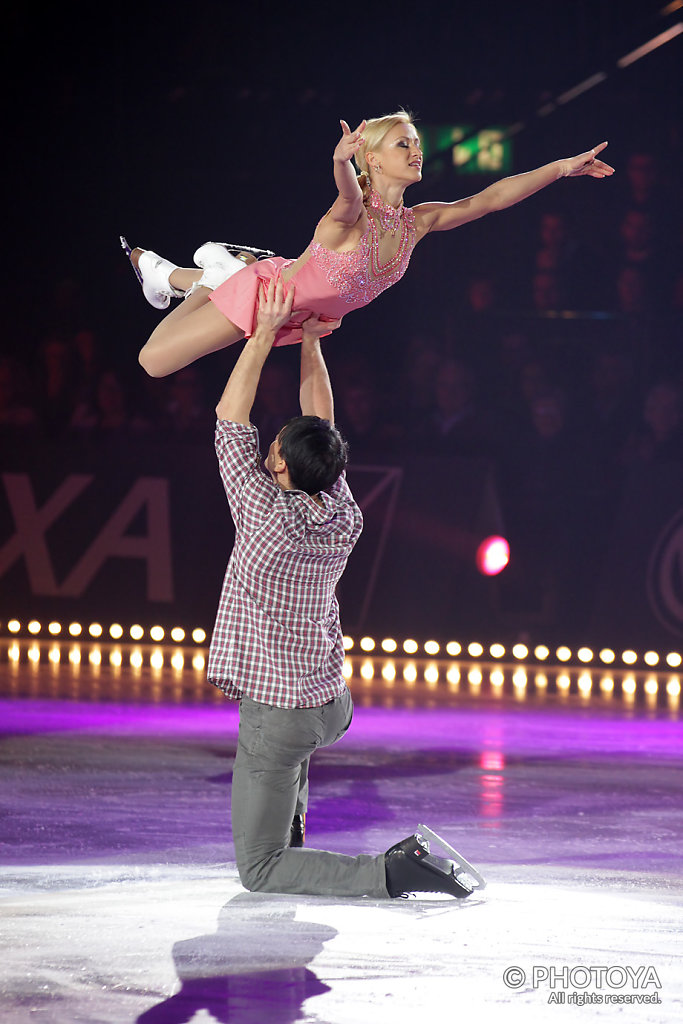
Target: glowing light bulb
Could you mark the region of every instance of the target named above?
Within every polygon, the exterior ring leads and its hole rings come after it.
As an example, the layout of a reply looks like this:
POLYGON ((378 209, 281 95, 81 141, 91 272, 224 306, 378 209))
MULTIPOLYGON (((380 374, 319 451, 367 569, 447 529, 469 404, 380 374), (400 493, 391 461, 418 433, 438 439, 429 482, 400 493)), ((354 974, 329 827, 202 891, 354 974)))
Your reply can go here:
POLYGON ((403 673, 403 677, 406 682, 413 683, 417 680, 417 670, 415 664, 410 662, 404 666, 403 673))
POLYGON ((425 681, 429 683, 437 683, 439 676, 438 666, 431 664, 425 668, 424 675, 425 681))
POLYGON ((482 575, 491 576, 496 575, 503 571, 509 563, 510 557, 510 551, 508 541, 503 537, 494 535, 486 538, 479 544, 476 554, 476 564, 479 571, 482 575))
POLYGON ((592 678, 589 672, 584 672, 579 677, 577 683, 579 691, 582 695, 586 696, 590 694, 592 687, 592 678))

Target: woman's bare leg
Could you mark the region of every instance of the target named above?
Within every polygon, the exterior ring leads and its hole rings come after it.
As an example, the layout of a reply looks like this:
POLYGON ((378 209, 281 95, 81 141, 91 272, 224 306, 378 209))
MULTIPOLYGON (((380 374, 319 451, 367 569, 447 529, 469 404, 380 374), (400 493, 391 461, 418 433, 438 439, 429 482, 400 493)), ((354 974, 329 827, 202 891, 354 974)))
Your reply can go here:
POLYGON ((163 377, 191 363, 205 355, 229 346, 244 337, 244 332, 230 321, 209 301, 210 289, 201 287, 183 301, 160 322, 139 354, 139 362, 151 377, 163 377))
POLYGON ((203 270, 198 268, 178 268, 169 275, 169 283, 178 290, 185 292, 189 291, 193 284, 199 280, 203 274, 203 270))

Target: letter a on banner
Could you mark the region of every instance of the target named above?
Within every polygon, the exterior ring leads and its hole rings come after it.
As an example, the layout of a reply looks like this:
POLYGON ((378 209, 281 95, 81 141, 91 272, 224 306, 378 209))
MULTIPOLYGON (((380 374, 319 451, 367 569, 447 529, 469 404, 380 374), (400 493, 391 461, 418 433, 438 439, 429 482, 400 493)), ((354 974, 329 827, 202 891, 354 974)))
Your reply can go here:
POLYGON ((167 479, 146 477, 139 478, 69 575, 60 589, 60 596, 77 597, 83 594, 105 562, 110 558, 138 558, 147 562, 147 600, 167 602, 173 600, 173 592, 168 484, 167 479), (143 507, 147 513, 147 534, 140 536, 127 536, 124 532, 143 507))

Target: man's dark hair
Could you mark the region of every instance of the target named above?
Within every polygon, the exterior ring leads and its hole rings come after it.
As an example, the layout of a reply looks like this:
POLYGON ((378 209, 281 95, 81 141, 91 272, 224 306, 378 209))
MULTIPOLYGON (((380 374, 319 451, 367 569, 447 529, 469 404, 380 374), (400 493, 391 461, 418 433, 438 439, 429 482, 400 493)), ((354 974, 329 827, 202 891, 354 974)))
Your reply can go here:
POLYGON ((336 427, 327 420, 313 415, 294 417, 281 430, 279 436, 280 451, 288 469, 291 482, 294 487, 307 493, 313 495, 332 486, 340 476, 346 465, 347 459, 347 446, 336 427))

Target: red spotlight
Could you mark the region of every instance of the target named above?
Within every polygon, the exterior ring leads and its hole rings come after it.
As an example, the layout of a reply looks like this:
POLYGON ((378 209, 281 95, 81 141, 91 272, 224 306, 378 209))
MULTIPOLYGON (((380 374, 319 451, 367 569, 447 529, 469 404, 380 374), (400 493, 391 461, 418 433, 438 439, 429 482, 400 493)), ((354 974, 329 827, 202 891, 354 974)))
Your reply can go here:
POLYGON ((479 544, 476 554, 476 562, 478 570, 483 574, 488 576, 497 575, 508 565, 510 556, 509 545, 505 537, 493 535, 486 538, 479 544))

